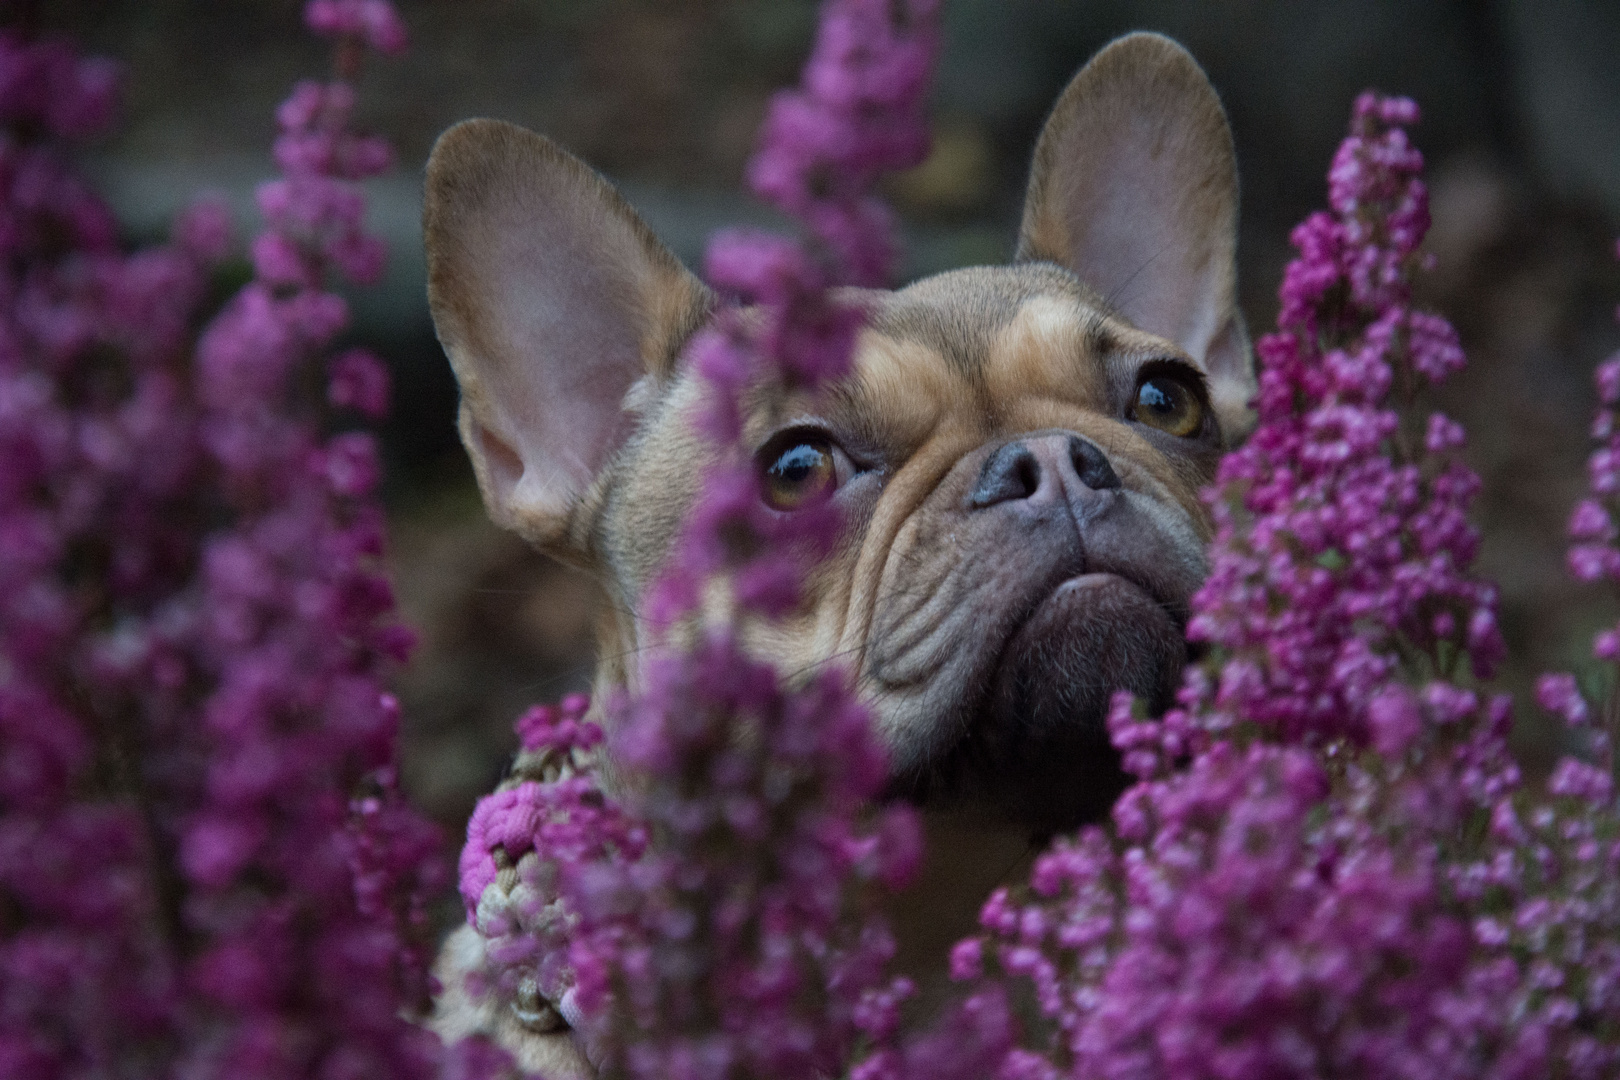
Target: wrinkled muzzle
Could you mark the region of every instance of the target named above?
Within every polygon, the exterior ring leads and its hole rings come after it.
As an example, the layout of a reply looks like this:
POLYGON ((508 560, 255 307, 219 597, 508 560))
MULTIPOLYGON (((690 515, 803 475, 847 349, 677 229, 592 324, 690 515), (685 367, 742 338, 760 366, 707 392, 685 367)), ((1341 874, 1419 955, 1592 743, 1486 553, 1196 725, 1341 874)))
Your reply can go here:
POLYGON ((1110 457, 1098 443, 1073 431, 1044 431, 986 445, 960 460, 903 531, 890 558, 886 593, 874 620, 869 667, 896 761, 892 793, 929 805, 976 804, 1045 836, 1103 815, 1125 784, 1105 726, 1112 693, 1127 689, 1156 712, 1169 706, 1188 656, 1185 635, 1188 601, 1206 573, 1201 538, 1189 514, 1125 462, 1110 457))

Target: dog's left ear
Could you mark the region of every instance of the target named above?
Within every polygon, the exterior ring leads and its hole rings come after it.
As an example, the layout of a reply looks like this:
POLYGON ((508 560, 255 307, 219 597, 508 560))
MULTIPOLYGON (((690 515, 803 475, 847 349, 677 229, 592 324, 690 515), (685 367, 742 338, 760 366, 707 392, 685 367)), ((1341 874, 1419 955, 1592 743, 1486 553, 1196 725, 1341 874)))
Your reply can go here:
POLYGON ((1249 403, 1256 389, 1251 349, 1236 298, 1237 175, 1232 135, 1216 91, 1189 52, 1159 34, 1135 33, 1108 44, 1075 76, 1055 105, 1036 146, 1017 257, 1051 261, 1069 268, 1137 327, 1171 340, 1191 355, 1208 377, 1215 410, 1228 441, 1245 435, 1254 422, 1249 403))

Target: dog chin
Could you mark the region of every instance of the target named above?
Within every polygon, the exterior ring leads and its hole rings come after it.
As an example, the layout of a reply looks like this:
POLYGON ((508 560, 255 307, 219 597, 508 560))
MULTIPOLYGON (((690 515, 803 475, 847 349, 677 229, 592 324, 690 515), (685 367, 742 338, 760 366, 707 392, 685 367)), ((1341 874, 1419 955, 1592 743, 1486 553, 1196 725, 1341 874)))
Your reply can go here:
POLYGON ((1138 584, 1114 573, 1084 573, 1064 581, 1042 600, 1007 639, 984 693, 962 725, 963 735, 917 775, 897 783, 896 793, 924 805, 976 810, 988 817, 1028 829, 1033 839, 1043 839, 1104 817, 1128 782, 1108 735, 1106 717, 1114 690, 1130 690, 1155 714, 1170 706, 1189 656, 1182 618, 1138 584))

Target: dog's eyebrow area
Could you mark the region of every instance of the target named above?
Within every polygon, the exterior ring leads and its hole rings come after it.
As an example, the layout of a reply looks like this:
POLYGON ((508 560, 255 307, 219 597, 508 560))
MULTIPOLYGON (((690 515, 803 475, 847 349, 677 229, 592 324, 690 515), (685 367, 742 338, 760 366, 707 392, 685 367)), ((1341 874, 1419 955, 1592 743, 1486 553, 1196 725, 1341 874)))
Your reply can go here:
POLYGON ((991 407, 1022 398, 1047 398, 1097 409, 1106 408, 1109 396, 1104 365, 1117 337, 1102 314, 1083 308, 1071 298, 1042 295, 1025 300, 1009 323, 992 338, 980 373, 991 407))
POLYGON ((857 347, 854 374, 830 392, 825 408, 829 419, 849 439, 901 460, 948 429, 978 440, 1021 428, 1032 406, 1084 411, 1103 418, 1118 413, 1138 367, 1148 357, 1174 356, 1174 348, 1110 315, 1069 275, 1049 266, 961 270, 921 284, 875 304, 857 347))

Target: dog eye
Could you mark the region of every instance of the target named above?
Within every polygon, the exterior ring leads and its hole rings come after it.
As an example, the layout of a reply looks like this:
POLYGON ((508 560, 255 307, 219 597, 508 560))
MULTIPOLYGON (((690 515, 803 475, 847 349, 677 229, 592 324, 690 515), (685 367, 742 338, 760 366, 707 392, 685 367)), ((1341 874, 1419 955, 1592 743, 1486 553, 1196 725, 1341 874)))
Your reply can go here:
POLYGON ((787 437, 772 441, 760 452, 759 459, 763 469, 762 483, 765 501, 775 509, 789 511, 797 509, 830 495, 837 486, 838 471, 834 448, 829 440, 811 435, 789 433, 787 437))
POLYGON ((1145 379, 1138 389, 1136 400, 1129 417, 1133 420, 1157 428, 1175 437, 1188 437, 1198 434, 1204 426, 1205 408, 1197 393, 1182 380, 1166 375, 1160 375, 1145 379))

